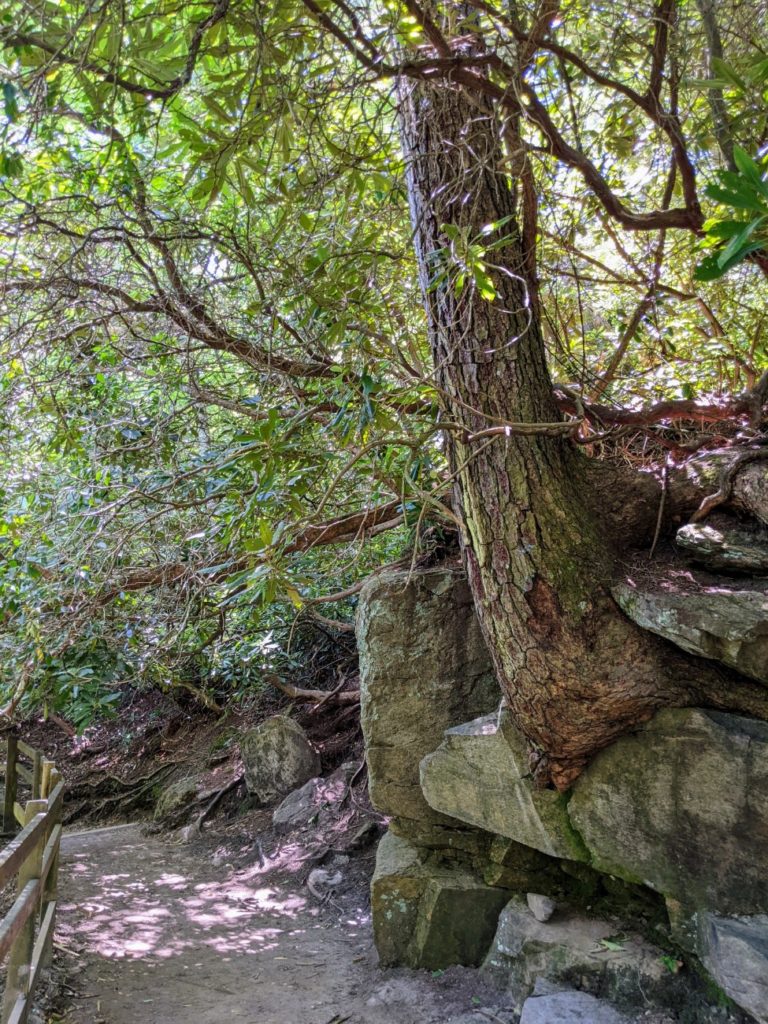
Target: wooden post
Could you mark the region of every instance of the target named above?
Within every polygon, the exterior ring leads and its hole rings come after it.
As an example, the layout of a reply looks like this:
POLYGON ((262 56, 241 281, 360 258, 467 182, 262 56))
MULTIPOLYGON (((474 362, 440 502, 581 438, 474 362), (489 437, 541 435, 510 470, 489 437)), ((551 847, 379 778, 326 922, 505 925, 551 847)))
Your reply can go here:
MULTIPOLYGON (((43 921, 49 904, 58 900, 58 879, 60 852, 60 838, 56 848, 55 856, 45 883, 42 898, 40 916, 41 924, 43 921)), ((48 966, 52 960, 53 938, 55 927, 55 920, 56 908, 52 911, 54 915, 42 959, 43 966, 48 966)), ((54 791, 62 777, 53 763, 49 762, 50 766, 49 779, 49 794, 54 791)), ((63 818, 63 810, 60 804, 58 811, 52 817, 50 833, 60 824, 63 818)))
MULTIPOLYGON (((7 964, 6 983, 2 1007, 2 1024, 7 1024, 19 998, 27 993, 37 922, 37 914, 31 913, 11 947, 7 964)), ((41 874, 46 832, 42 828, 39 840, 18 872, 17 895, 21 892, 30 881, 40 878, 41 874)), ((44 813, 47 809, 47 801, 31 800, 25 805, 24 826, 28 825, 37 814, 44 813)), ((17 1018, 20 1024, 25 1024, 29 1007, 25 1007, 22 1013, 17 1018)))
POLYGON ((16 825, 14 813, 14 808, 17 792, 17 784, 16 763, 18 752, 18 741, 15 734, 9 733, 7 737, 7 754, 6 759, 3 816, 3 832, 9 834, 16 831, 16 825))
POLYGON ((41 797, 42 765, 42 755, 36 750, 33 757, 32 788, 32 800, 37 802, 41 797))
POLYGON ((50 793, 50 783, 51 773, 54 763, 44 758, 42 759, 41 768, 40 797, 42 799, 47 799, 50 793))

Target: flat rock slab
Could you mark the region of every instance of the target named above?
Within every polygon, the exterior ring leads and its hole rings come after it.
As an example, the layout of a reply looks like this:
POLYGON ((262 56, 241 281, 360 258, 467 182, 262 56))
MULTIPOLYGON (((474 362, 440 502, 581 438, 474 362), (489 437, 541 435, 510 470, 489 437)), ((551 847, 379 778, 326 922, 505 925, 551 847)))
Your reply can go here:
POLYGON ((511 724, 506 712, 502 711, 447 730, 441 745, 422 760, 420 769, 421 787, 428 804, 437 811, 497 835, 503 836, 552 856, 578 860, 588 860, 587 851, 570 823, 565 796, 554 791, 535 789, 532 782, 525 741, 511 724))
POLYGON ((693 573, 674 570, 661 579, 632 581, 628 579, 614 587, 612 593, 624 612, 640 626, 663 637, 692 654, 718 661, 759 682, 768 684, 768 582, 764 581, 751 585, 725 580, 712 581, 712 577, 703 578, 693 573))
POLYGON ((676 536, 676 544, 688 558, 714 572, 762 574, 768 574, 768 532, 764 529, 750 529, 738 521, 722 517, 708 519, 704 522, 687 524, 679 529, 676 536))
POLYGON ((631 1019, 620 1013, 608 1004, 599 1000, 587 993, 574 990, 533 997, 524 1002, 519 1024, 631 1024, 631 1019))

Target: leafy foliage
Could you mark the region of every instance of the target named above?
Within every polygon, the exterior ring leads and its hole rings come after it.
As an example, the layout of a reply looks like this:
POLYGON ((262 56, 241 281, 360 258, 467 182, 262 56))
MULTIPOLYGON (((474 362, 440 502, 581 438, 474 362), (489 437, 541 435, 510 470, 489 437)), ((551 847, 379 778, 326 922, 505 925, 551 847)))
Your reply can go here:
MULTIPOLYGON (((419 4, 208 1, 12 1, 0 26, 0 452, 6 477, 0 497, 0 676, 5 693, 61 709, 82 724, 109 705, 120 682, 188 687, 203 701, 247 695, 266 665, 289 655, 296 616, 350 616, 356 596, 330 606, 313 600, 352 587, 375 567, 418 548, 428 523, 456 526, 439 420, 440 395, 432 380, 408 212, 407 180, 396 125, 398 77, 429 61, 424 74, 443 73, 419 4)), ((727 53, 712 60, 697 5, 680 3, 665 35, 654 7, 570 0, 543 27, 538 6, 435 4, 440 29, 457 41, 451 75, 467 32, 480 34, 498 63, 482 70, 490 87, 526 97, 518 117, 506 116, 511 186, 536 220, 523 227, 538 259, 539 301, 554 376, 589 398, 636 406, 662 398, 716 398, 752 385, 765 364, 765 286, 752 257, 765 245, 766 188, 762 166, 749 159, 765 138, 765 47, 752 30, 759 14, 733 2, 720 16, 730 27, 727 53), (706 189, 712 254, 701 263, 695 230, 664 227, 674 209, 693 210, 685 159, 694 175, 721 182, 706 189), (659 225, 639 230, 614 218, 599 195, 603 184, 623 210, 659 211, 659 225), (727 124, 710 103, 721 96, 727 124), (721 149, 730 140, 735 168, 721 149)), ((445 249, 435 254, 432 285, 474 290, 495 302, 496 255, 512 225, 497 224, 471 239, 445 224, 445 249)))
POLYGON ((717 252, 703 259, 697 268, 695 276, 697 280, 708 281, 721 277, 729 270, 755 253, 762 252, 768 254, 768 176, 761 165, 750 158, 748 154, 739 147, 734 147, 734 158, 737 171, 717 171, 721 185, 708 185, 705 192, 710 198, 743 214, 741 219, 712 220, 705 226, 707 236, 718 248, 717 252))

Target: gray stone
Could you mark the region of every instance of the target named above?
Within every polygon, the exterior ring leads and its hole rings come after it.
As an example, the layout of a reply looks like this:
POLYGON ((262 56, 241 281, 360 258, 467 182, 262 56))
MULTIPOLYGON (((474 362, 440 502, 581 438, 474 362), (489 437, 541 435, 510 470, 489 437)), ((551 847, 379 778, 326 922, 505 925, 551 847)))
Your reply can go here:
POLYGON ((380 841, 377 851, 376 864, 371 886, 371 899, 374 940, 381 964, 385 966, 400 965, 408 962, 410 943, 418 915, 419 905, 425 889, 428 875, 418 848, 388 831, 380 841))
POLYGON ((524 1004, 519 1024, 630 1024, 630 1019, 606 1003, 585 992, 574 990, 530 997, 524 1004))
POLYGON ((286 831, 307 824, 317 815, 321 801, 322 785, 322 778, 313 778, 296 790, 286 796, 274 811, 272 819, 273 825, 278 831, 286 831))
POLYGON ((663 709, 637 734, 624 737, 598 755, 576 784, 568 806, 570 817, 592 854, 592 867, 630 881, 643 883, 687 906, 727 914, 768 912, 768 724, 739 716, 693 709, 663 709))
POLYGON ((532 916, 523 897, 513 898, 501 913, 493 943, 483 965, 484 972, 503 985, 516 1001, 521 1002, 531 995, 537 982, 545 981, 558 985, 576 985, 594 995, 628 1007, 646 1007, 649 1002, 664 1005, 675 1000, 681 979, 667 971, 662 961, 662 951, 638 936, 618 936, 615 922, 585 915, 571 908, 563 907, 549 922, 541 923, 532 916))
POLYGON ((626 614, 639 625, 671 641, 692 654, 718 661, 761 683, 768 683, 768 581, 759 585, 736 585, 724 580, 713 586, 696 579, 692 573, 675 572, 663 579, 641 584, 625 581, 613 588, 614 596, 626 614))
POLYGON ((512 726, 507 712, 503 711, 447 730, 441 745, 421 761, 421 787, 430 807, 446 815, 554 856, 578 860, 588 860, 587 852, 567 817, 567 797, 554 791, 534 789, 528 765, 527 747, 522 737, 512 726))
POLYGON ((158 820, 197 801, 201 782, 199 776, 191 776, 174 781, 162 789, 156 801, 154 812, 154 819, 158 820))
POLYGON ((481 963, 492 940, 498 915, 510 895, 507 891, 486 885, 464 867, 428 859, 414 845, 388 832, 379 845, 376 867, 372 882, 372 911, 375 943, 383 966, 398 965, 435 970, 458 964, 471 966, 481 963))
POLYGON ((698 917, 699 954, 706 968, 723 991, 740 1007, 753 1015, 760 1024, 768 1024, 768 915, 755 915, 750 917, 728 918, 702 912, 698 917))
POLYGON ((247 789, 263 804, 269 803, 304 784, 320 772, 320 758, 309 742, 300 726, 284 716, 274 716, 241 737, 240 747, 247 789))
POLYGON ((557 909, 557 905, 555 901, 545 895, 533 893, 526 893, 526 899, 529 909, 537 921, 543 923, 549 921, 557 909))
POLYGON ((764 529, 751 529, 735 520, 722 516, 708 519, 704 522, 685 525, 677 531, 676 543, 687 557, 711 571, 764 574, 768 574, 768 532, 764 529))
POLYGON ((465 575, 460 569, 440 568, 417 571, 387 572, 375 575, 361 591, 357 617, 357 636, 360 655, 361 715, 369 772, 369 792, 375 808, 384 814, 418 821, 452 824, 427 805, 419 786, 419 761, 438 746, 447 727, 492 710, 499 702, 500 692, 474 611, 465 575))
POLYGON ((348 786, 346 773, 341 768, 328 778, 313 778, 298 789, 288 794, 275 810, 272 819, 274 827, 279 831, 287 831, 307 825, 317 818, 324 819, 329 809, 340 802, 346 793, 348 786))

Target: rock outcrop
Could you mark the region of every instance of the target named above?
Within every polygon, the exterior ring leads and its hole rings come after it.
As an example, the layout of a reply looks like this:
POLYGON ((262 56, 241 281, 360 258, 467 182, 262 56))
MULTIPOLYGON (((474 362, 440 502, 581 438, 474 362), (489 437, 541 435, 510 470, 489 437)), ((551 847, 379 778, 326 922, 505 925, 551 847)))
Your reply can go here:
POLYGON ((576 784, 568 806, 569 816, 590 852, 592 865, 601 871, 643 883, 689 907, 728 914, 768 912, 768 724, 739 716, 693 709, 670 709, 662 711, 637 734, 626 736, 598 755, 576 784))
MULTIPOLYGON (((381 962, 438 969, 454 963, 479 964, 503 983, 519 1014, 538 977, 574 987, 615 1005, 632 1019, 649 1003, 679 1010, 682 1021, 709 1024, 718 1019, 707 984, 714 985, 762 1024, 768 1024, 768 723, 700 708, 667 710, 597 755, 567 795, 534 788, 524 744, 502 708, 462 576, 453 570, 379 576, 364 590, 360 613, 363 717, 374 805, 393 820, 380 845, 372 888, 374 934, 381 962), (659 936, 659 946, 631 930, 630 922, 642 922, 646 935, 659 936), (472 721, 457 721, 468 706, 477 712, 472 721), (677 970, 687 956, 697 971, 677 970), (698 981, 698 972, 708 972, 710 983, 698 981)), ((768 599, 758 586, 732 583, 706 596, 714 605, 678 603, 662 625, 679 645, 703 654, 697 632, 719 637, 715 656, 768 683, 762 644, 768 645, 768 599), (704 619, 717 607, 722 627, 704 619)), ((637 608, 648 591, 628 585, 626 603, 637 608)), ((660 588, 660 601, 689 595, 660 588)), ((542 996, 527 1014, 548 1012, 542 996)))
POLYGON ((239 741, 247 790, 260 802, 265 804, 285 795, 320 774, 320 758, 297 723, 284 716, 273 716, 243 735, 239 741))

